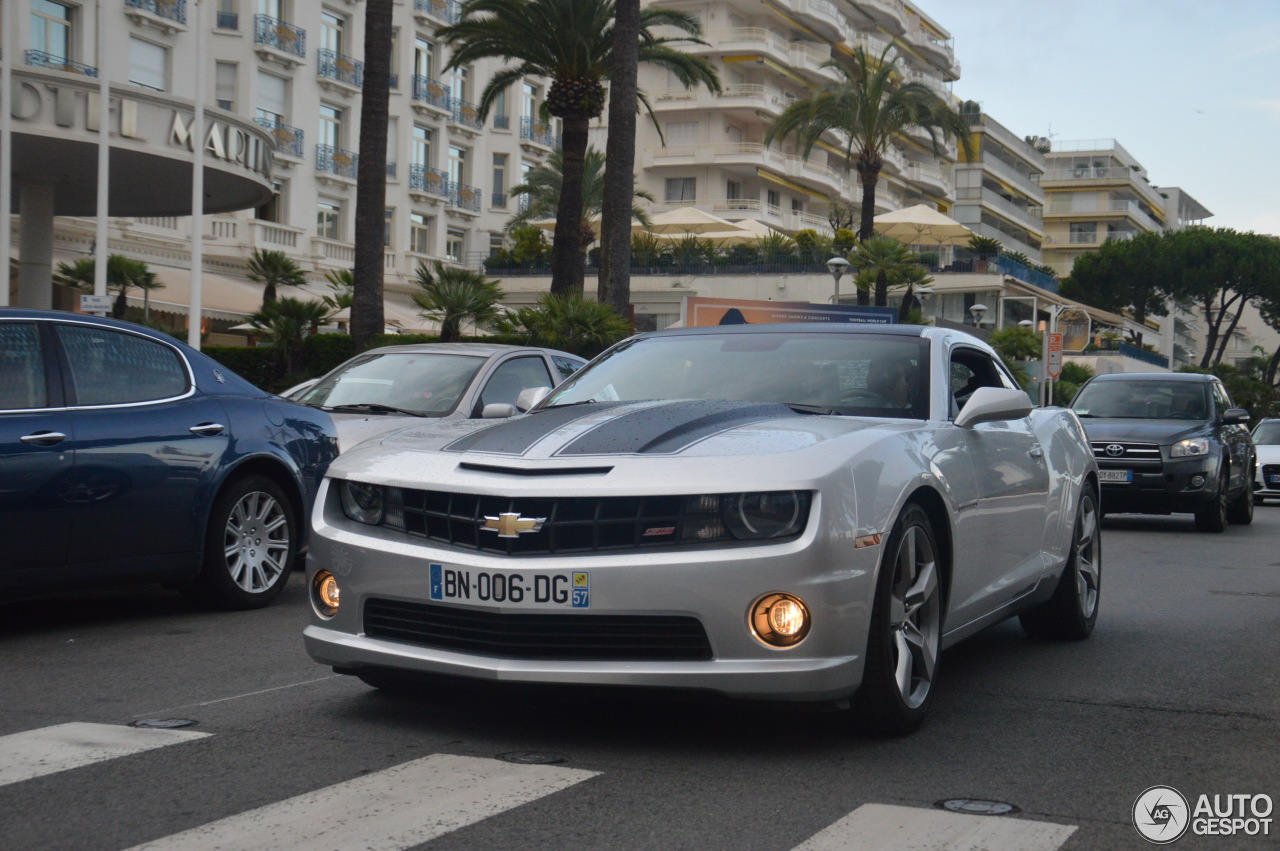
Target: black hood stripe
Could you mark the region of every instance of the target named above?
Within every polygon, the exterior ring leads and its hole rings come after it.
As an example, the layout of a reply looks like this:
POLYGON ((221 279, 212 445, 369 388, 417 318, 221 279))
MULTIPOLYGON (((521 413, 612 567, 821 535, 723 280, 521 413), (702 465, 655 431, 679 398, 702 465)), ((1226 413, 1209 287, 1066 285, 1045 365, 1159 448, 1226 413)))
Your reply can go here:
POLYGON ((518 456, 526 454, 534 445, 554 431, 574 421, 597 413, 603 409, 623 404, 619 402, 600 402, 596 403, 546 408, 516 419, 496 421, 494 425, 469 434, 444 446, 443 451, 459 452, 472 451, 518 456))
POLYGON ((785 405, 766 403, 714 400, 683 400, 621 414, 598 425, 573 440, 554 454, 560 456, 627 454, 675 454, 700 441, 719 433, 756 422, 799 415, 785 405))

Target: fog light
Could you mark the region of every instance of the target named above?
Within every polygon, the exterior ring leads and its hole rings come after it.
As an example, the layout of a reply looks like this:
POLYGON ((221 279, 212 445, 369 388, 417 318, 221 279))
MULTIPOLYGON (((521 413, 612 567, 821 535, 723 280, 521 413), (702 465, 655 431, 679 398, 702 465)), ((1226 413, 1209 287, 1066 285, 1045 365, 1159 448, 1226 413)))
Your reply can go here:
POLYGON ((313 607, 320 616, 326 618, 331 618, 336 615, 340 602, 340 590, 335 576, 326 570, 319 570, 314 576, 312 582, 312 597, 313 607))
POLYGON ((1190 480, 1190 484, 1195 488, 1199 488, 1203 486, 1206 480, 1203 475, 1194 475, 1190 480))
POLYGON ((789 594, 775 592, 763 596, 752 605, 751 628, 754 635, 765 644, 775 647, 791 647, 801 642, 808 634, 811 622, 807 608, 799 598, 789 594))

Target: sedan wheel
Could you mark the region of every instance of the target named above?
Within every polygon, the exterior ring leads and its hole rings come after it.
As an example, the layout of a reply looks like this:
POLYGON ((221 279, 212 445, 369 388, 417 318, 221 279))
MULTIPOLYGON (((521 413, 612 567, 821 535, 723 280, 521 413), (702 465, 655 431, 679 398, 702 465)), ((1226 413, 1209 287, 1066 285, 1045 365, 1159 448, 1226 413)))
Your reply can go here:
POLYGON ((862 685, 857 696, 859 714, 867 725, 881 734, 900 735, 913 731, 922 723, 939 669, 943 598, 937 551, 929 517, 919 505, 907 505, 888 539, 878 581, 862 685))
POLYGON ((1071 543, 1066 562, 1054 593, 1049 601, 1020 615, 1020 621, 1025 630, 1033 637, 1070 640, 1080 640, 1088 637, 1095 626, 1099 607, 1102 564, 1099 514, 1094 493, 1087 489, 1080 499, 1071 543))
POLYGON ((296 542, 293 507, 290 500, 274 482, 261 476, 252 476, 233 483, 220 494, 210 515, 204 563, 197 585, 200 591, 210 596, 217 605, 232 609, 252 609, 268 605, 282 592, 293 564, 296 542))

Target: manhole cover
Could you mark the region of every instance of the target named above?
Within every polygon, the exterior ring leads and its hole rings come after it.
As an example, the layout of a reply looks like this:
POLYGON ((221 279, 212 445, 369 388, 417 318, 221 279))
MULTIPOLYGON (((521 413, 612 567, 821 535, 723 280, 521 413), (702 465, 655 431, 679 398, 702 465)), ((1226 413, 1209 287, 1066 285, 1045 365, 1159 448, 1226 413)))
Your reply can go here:
POLYGON ((499 759, 512 763, 531 765, 547 765, 564 763, 567 759, 560 755, 542 752, 509 752, 497 755, 499 759))
POLYGON ((1002 815, 1020 812, 1019 808, 1011 804, 992 800, 961 798, 963 799, 950 799, 936 802, 935 806, 953 812, 972 815, 1002 815))
POLYGON ((162 729, 188 727, 196 724, 197 722, 193 720, 183 719, 144 719, 131 722, 128 726, 139 728, 158 728, 162 729))

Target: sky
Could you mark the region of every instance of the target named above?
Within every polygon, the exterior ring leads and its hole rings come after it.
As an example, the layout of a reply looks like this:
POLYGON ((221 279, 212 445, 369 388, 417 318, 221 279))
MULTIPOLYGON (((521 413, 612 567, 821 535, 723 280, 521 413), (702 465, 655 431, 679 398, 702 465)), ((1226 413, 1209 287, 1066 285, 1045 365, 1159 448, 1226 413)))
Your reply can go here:
POLYGON ((1280 235, 1280 0, 915 0, 921 10, 953 35, 961 76, 952 89, 962 99, 979 101, 984 111, 1018 136, 1046 136, 1055 142, 1114 139, 1144 166, 1153 185, 1180 187, 1213 213, 1205 225, 1280 235))

